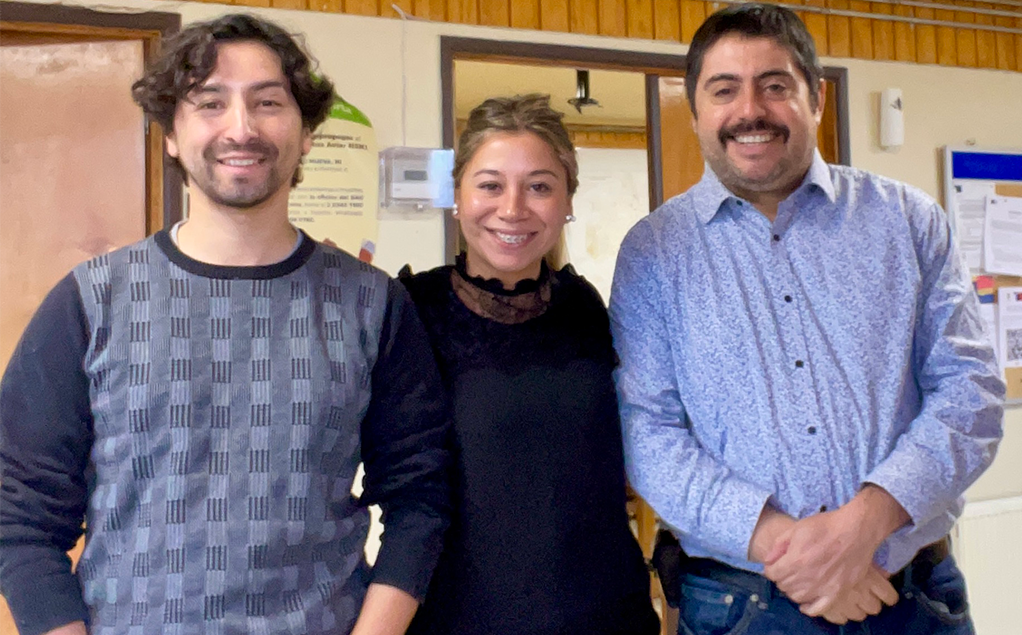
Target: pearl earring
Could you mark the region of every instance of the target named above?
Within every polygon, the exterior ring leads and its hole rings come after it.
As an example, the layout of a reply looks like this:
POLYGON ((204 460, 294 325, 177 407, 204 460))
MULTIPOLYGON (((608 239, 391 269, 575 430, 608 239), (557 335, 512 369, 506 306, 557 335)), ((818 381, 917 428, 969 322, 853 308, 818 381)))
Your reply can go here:
POLYGON ((451 213, 452 217, 457 217, 459 213, 457 204, 455 203, 451 209, 451 213))
POLYGON ((567 214, 569 215, 566 215, 565 219, 567 223, 575 222, 576 221, 576 217, 572 214, 567 214))

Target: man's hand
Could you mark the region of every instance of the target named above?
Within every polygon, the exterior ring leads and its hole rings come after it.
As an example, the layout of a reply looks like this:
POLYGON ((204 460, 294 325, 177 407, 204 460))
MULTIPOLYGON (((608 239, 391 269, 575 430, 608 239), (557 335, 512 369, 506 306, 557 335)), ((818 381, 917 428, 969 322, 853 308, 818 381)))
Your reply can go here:
POLYGON ((779 539, 790 531, 796 523, 795 519, 781 512, 768 504, 764 506, 750 540, 748 552, 748 558, 755 562, 764 563, 768 555, 775 553, 782 554, 783 550, 778 552, 776 548, 779 539))
POLYGON ((876 549, 893 531, 909 521, 907 513, 885 490, 867 484, 850 502, 835 511, 821 513, 798 521, 778 539, 764 559, 764 574, 807 614, 827 616, 831 614, 838 619, 879 612, 878 602, 889 603, 897 601, 897 596, 883 572, 875 567, 872 561, 876 549))
POLYGON ((868 616, 878 614, 885 606, 893 606, 900 598, 899 594, 889 582, 884 571, 873 564, 862 582, 831 602, 827 608, 823 608, 824 598, 810 605, 803 605, 799 607, 803 613, 812 617, 822 617, 832 623, 839 625, 852 621, 862 621, 868 616))
POLYGON ((835 511, 821 513, 798 521, 776 541, 773 548, 764 559, 764 575, 777 584, 778 588, 793 601, 801 605, 814 602, 821 598, 833 599, 858 585, 865 577, 871 565, 874 552, 879 545, 872 532, 863 531, 858 521, 844 508, 835 511))

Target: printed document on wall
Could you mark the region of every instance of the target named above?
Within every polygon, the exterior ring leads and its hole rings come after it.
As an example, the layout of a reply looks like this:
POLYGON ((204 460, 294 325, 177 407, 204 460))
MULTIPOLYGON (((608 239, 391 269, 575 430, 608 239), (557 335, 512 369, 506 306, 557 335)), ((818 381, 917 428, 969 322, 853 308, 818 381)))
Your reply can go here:
POLYGON ((338 247, 365 262, 372 262, 378 233, 379 154, 374 130, 368 118, 358 108, 337 96, 327 118, 312 135, 312 146, 303 163, 304 177, 291 194, 289 201, 289 220, 318 241, 330 240, 338 247))
POLYGON ((989 196, 986 203, 984 247, 984 271, 992 273, 1018 276, 1022 275, 1022 198, 999 196, 989 196))
POLYGON ((998 290, 999 324, 999 339, 1001 347, 1002 368, 1022 368, 1022 287, 1003 287, 998 290))
POLYGON ((951 213, 959 246, 970 270, 976 272, 983 270, 983 252, 986 205, 988 197, 995 195, 995 185, 991 182, 962 180, 955 182, 953 189, 953 200, 950 201, 951 213))

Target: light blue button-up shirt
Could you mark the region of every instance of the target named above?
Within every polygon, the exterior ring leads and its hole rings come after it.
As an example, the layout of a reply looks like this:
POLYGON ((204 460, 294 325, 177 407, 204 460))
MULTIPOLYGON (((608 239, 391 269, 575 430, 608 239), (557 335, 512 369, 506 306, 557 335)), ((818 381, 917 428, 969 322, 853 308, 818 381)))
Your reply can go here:
POLYGON ((802 185, 780 205, 775 223, 726 189, 707 166, 703 180, 632 227, 619 252, 610 306, 615 343, 621 362, 617 375, 628 474, 632 485, 679 537, 686 552, 758 572, 762 567, 747 560, 749 540, 765 503, 800 519, 845 504, 868 482, 884 488, 907 510, 912 523, 894 533, 879 549, 874 560, 891 573, 904 567, 920 548, 946 535, 962 510, 962 493, 992 461, 1002 433, 1004 387, 966 267, 953 241, 945 213, 930 197, 910 186, 847 167, 827 165, 818 154, 802 185))

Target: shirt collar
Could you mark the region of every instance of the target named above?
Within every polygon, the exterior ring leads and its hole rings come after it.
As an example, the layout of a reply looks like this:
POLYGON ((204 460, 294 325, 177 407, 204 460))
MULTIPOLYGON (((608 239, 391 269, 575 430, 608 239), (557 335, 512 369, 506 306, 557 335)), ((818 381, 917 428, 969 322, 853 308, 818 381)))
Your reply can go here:
MULTIPOLYGON (((704 167, 703 177, 693 188, 694 199, 697 205, 696 214, 698 219, 704 224, 708 224, 718 213, 729 199, 737 201, 742 200, 725 187, 707 163, 704 167)), ((832 204, 836 199, 835 191, 829 167, 820 154, 816 149, 812 163, 802 183, 791 196, 797 195, 800 191, 815 187, 823 193, 832 204)))

